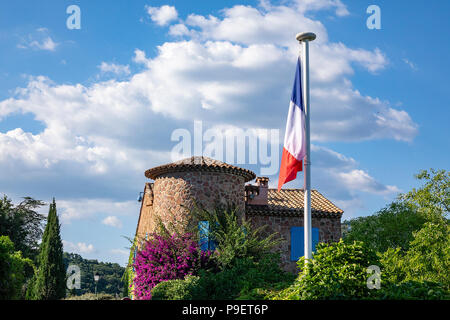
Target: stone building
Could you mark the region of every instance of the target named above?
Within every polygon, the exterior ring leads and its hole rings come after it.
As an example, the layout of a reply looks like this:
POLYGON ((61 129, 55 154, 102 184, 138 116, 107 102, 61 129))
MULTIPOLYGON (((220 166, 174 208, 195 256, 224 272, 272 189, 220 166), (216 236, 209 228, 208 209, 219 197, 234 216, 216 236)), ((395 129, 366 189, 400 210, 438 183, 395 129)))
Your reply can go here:
MULTIPOLYGON (((145 238, 148 234, 156 231, 159 221, 166 225, 171 224, 179 229, 187 228, 189 223, 196 223, 190 213, 196 204, 208 209, 212 209, 218 204, 234 204, 242 214, 256 226, 267 225, 266 231, 268 234, 276 232, 284 239, 279 248, 281 253, 283 269, 290 271, 295 271, 298 258, 303 255, 303 208, 304 194, 302 189, 283 189, 279 192, 268 187, 269 179, 264 177, 257 177, 252 171, 234 166, 206 157, 193 157, 150 169, 145 172, 147 178, 155 181, 151 183, 146 183, 141 201, 141 209, 136 234, 141 239, 145 238), (255 179, 255 184, 245 184, 255 179)), ((317 242, 339 241, 341 235, 341 219, 343 212, 315 189, 311 195, 313 248, 317 242)))

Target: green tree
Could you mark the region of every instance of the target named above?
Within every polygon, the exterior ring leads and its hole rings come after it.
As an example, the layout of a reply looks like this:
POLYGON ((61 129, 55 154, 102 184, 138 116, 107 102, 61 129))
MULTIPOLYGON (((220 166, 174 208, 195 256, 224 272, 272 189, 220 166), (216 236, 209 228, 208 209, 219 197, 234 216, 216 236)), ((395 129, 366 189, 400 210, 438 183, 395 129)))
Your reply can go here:
POLYGON ((43 232, 43 228, 42 224, 45 217, 37 212, 35 211, 41 206, 45 204, 39 200, 35 200, 29 197, 25 197, 23 201, 16 206, 14 206, 11 200, 5 195, 0 201, 0 235, 8 236, 14 244, 15 250, 21 251, 24 256, 34 260, 36 259, 39 252, 39 242, 41 239, 43 232))
POLYGON ((422 229, 414 233, 414 238, 410 246, 409 250, 404 253, 397 249, 390 249, 382 254, 381 262, 388 281, 392 283, 400 283, 410 281, 439 283, 445 287, 447 291, 450 291, 450 227, 447 221, 441 220, 437 222, 427 222, 422 229))
POLYGON ((431 170, 423 170, 415 176, 418 180, 424 181, 424 184, 418 189, 414 188, 409 192, 400 196, 403 199, 416 206, 419 211, 430 220, 443 219, 447 219, 450 209, 450 171, 430 169, 431 170))
POLYGON ((85 259, 78 254, 64 252, 63 257, 65 267, 67 271, 68 265, 76 265, 80 268, 81 278, 80 289, 72 289, 71 293, 68 290, 67 294, 72 296, 73 295, 79 296, 88 293, 94 293, 96 284, 94 279, 94 275, 97 271, 101 277, 97 284, 97 292, 114 295, 119 294, 120 296, 122 289, 121 277, 125 269, 116 263, 100 262, 94 259, 85 259))
POLYGON ((0 300, 13 300, 23 298, 23 288, 25 284, 27 276, 34 273, 34 266, 31 259, 22 257, 21 251, 15 251, 13 242, 9 238, 8 236, 0 236, 0 300))
POLYGON ((401 248, 401 250, 407 250, 411 241, 413 240, 413 232, 420 230, 426 222, 426 217, 417 210, 417 206, 406 201, 399 200, 390 204, 373 215, 364 217, 359 217, 346 222, 348 229, 343 236, 346 243, 352 243, 355 241, 362 241, 373 250, 377 252, 384 252, 390 248, 401 248))
POLYGON ((63 261, 63 247, 60 235, 60 226, 57 214, 55 199, 53 199, 53 203, 50 204, 49 213, 47 219, 47 224, 43 236, 38 259, 39 265, 37 274, 34 282, 34 286, 32 294, 32 298, 38 300, 55 300, 64 298, 66 294, 66 270, 63 261))

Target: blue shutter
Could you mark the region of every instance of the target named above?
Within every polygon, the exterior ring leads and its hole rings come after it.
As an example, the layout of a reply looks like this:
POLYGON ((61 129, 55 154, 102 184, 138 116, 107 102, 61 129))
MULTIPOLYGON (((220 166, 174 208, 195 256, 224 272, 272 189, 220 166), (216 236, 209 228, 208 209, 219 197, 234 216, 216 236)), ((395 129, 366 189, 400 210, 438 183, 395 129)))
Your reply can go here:
POLYGON ((300 257, 304 256, 304 228, 302 227, 291 227, 290 233, 291 237, 291 253, 290 257, 291 261, 297 261, 300 257))
POLYGON ((209 221, 199 221, 198 225, 199 231, 199 244, 202 251, 207 251, 209 248, 209 244, 209 221))
POLYGON ((212 238, 210 234, 210 230, 209 221, 201 221, 198 223, 199 233, 199 244, 202 251, 212 250, 213 252, 216 248, 216 242, 212 238))
MULTIPOLYGON (((297 261, 300 257, 304 256, 304 227, 291 227, 290 234, 291 232, 291 253, 290 257, 291 261, 297 261)), ((319 241, 319 228, 312 228, 312 249, 314 253, 316 246, 319 241)))
POLYGON ((316 250, 316 246, 319 242, 319 229, 317 228, 312 228, 312 252, 314 253, 316 250))

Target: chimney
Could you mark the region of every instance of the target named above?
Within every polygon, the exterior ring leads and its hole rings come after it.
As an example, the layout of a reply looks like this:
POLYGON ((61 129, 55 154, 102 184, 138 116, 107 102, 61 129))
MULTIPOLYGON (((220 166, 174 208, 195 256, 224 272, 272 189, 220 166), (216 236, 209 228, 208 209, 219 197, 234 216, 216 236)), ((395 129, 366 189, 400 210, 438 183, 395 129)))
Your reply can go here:
POLYGON ((268 186, 269 178, 265 177, 257 177, 256 180, 256 184, 254 185, 249 185, 245 186, 246 200, 247 204, 252 205, 268 205, 268 186))

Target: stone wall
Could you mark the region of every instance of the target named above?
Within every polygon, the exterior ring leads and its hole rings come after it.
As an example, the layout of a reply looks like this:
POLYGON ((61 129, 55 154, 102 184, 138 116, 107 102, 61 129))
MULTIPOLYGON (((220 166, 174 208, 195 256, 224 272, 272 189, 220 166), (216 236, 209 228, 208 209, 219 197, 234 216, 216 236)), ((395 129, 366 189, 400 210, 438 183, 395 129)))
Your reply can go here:
MULTIPOLYGON (((282 253, 281 254, 282 268, 287 271, 292 272, 297 272, 296 262, 290 261, 291 246, 290 231, 291 227, 304 227, 303 217, 261 216, 252 216, 248 218, 256 228, 264 225, 267 226, 265 233, 268 235, 277 232, 284 240, 276 250, 282 253)), ((341 223, 340 218, 330 217, 319 217, 312 215, 312 228, 319 228, 319 242, 331 242, 338 241, 341 237, 341 223)))
POLYGON ((145 238, 147 232, 151 232, 151 230, 155 230, 155 222, 153 218, 153 184, 146 183, 144 190, 144 194, 142 199, 141 206, 140 215, 138 223, 136 235, 141 240, 145 238))
POLYGON ((242 213, 245 209, 244 194, 244 178, 240 176, 231 174, 215 172, 181 172, 177 173, 168 173, 157 177, 153 185, 153 197, 151 208, 147 208, 144 203, 141 212, 141 216, 138 228, 138 234, 150 233, 155 231, 159 217, 169 229, 172 225, 178 230, 186 230, 188 221, 192 221, 191 210, 195 207, 194 203, 208 209, 212 209, 218 204, 235 204, 242 213))

